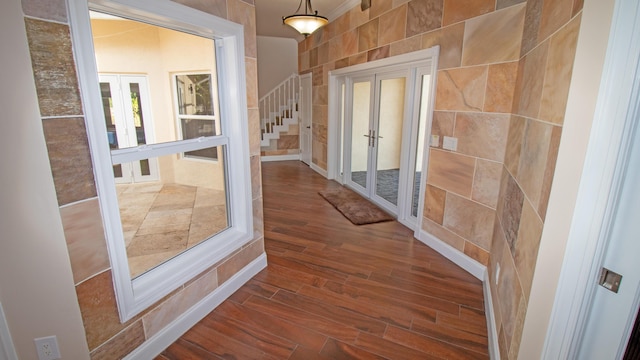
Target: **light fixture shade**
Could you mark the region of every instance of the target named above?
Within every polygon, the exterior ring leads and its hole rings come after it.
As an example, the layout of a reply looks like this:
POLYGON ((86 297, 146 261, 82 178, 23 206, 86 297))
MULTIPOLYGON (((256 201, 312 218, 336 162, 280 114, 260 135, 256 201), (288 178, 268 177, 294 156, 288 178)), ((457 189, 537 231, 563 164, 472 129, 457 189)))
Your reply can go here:
POLYGON ((317 11, 314 12, 311 4, 311 0, 300 0, 300 4, 295 14, 283 17, 283 23, 290 26, 306 37, 311 34, 319 28, 327 24, 328 24, 328 18, 318 15, 317 11), (305 3, 304 14, 298 13, 301 10, 303 1, 305 3))
POLYGON ((328 19, 322 16, 316 15, 301 15, 297 14, 295 15, 291 15, 283 18, 283 22, 287 25, 291 26, 301 34, 307 36, 311 34, 319 28, 327 24, 328 24, 328 19))

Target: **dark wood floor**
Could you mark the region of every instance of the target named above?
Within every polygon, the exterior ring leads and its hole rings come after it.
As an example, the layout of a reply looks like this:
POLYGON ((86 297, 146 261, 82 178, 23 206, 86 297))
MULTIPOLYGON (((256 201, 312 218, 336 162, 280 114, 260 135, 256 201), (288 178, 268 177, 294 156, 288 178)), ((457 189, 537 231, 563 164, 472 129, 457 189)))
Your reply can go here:
POLYGON ((336 182, 329 182, 299 162, 263 163, 263 182, 265 229, 265 242, 268 258, 268 267, 260 273, 162 353, 157 359, 470 359, 488 359, 487 332, 481 282, 412 237, 412 231, 395 221, 361 226, 353 225, 319 195, 317 191, 338 186, 336 182))

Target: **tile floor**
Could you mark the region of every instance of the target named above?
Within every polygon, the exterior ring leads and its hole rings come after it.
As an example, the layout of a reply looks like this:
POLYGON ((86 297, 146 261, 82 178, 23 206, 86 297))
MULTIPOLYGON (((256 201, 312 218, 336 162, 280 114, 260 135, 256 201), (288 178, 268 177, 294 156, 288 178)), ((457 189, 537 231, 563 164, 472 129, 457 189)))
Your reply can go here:
POLYGON ((228 227, 225 191, 178 184, 152 182, 154 183, 124 184, 117 184, 117 191, 123 228, 132 278, 141 274, 228 227))

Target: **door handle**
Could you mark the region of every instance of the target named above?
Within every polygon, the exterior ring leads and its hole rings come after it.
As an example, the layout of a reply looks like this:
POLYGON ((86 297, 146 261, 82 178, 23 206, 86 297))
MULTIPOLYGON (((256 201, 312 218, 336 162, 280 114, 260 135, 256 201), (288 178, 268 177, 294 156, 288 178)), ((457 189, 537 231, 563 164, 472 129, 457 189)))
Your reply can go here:
POLYGON ((311 126, 306 126, 307 129, 311 128, 311 126))
POLYGON ((365 137, 369 138, 368 145, 368 146, 372 147, 373 146, 372 142, 373 142, 374 135, 372 135, 372 130, 369 130, 369 134, 367 135, 362 135, 365 137))

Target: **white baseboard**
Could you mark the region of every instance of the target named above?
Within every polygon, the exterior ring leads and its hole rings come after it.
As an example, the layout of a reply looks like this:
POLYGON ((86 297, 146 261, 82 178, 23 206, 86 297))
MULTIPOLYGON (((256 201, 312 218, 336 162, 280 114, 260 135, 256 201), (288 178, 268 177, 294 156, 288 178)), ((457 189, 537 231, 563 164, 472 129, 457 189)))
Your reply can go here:
POLYGON ((265 156, 261 156, 261 160, 262 162, 281 161, 300 160, 300 155, 298 154, 292 154, 288 155, 281 155, 265 156))
POLYGON ((423 230, 421 230, 419 240, 448 259, 450 260, 483 282, 484 279, 484 274, 486 270, 486 267, 468 256, 423 230))
POLYGON ((318 173, 323 176, 323 177, 328 179, 328 172, 325 170, 321 168, 312 162, 311 161, 310 168, 318 173))
POLYGON ((486 266, 479 263, 463 253, 423 230, 420 230, 420 235, 418 240, 420 241, 453 262, 472 275, 482 281, 483 285, 483 291, 485 307, 485 315, 487 320, 488 340, 490 359, 495 360, 500 359, 500 354, 495 316, 493 309, 493 300, 491 295, 490 282, 486 266))
POLYGON ((202 319, 236 291, 250 279, 267 266, 267 261, 266 254, 263 254, 250 263, 210 294, 195 305, 155 335, 150 338, 123 359, 125 360, 150 359, 157 357, 160 353, 174 342, 182 335, 202 319))
POLYGON ((485 269, 485 273, 483 281, 483 289, 485 304, 485 314, 487 323, 488 337, 488 342, 490 359, 496 360, 501 358, 498 340, 498 331, 495 316, 492 297, 490 280, 488 272, 485 269))

